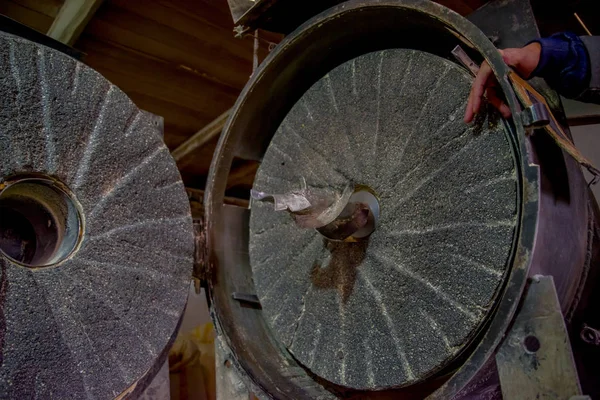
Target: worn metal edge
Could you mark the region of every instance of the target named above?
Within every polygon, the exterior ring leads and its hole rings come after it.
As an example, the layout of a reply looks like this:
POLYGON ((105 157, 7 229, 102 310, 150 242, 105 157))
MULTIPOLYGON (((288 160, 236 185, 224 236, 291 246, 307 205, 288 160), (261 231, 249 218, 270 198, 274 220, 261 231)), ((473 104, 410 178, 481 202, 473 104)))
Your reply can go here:
MULTIPOLYGON (((223 175, 229 172, 237 144, 241 136, 233 134, 233 128, 244 107, 247 97, 270 69, 271 61, 283 55, 291 47, 300 41, 299 35, 304 31, 318 28, 319 24, 333 18, 339 18, 346 12, 356 11, 357 7, 400 7, 430 15, 455 31, 460 32, 464 39, 475 47, 491 66, 506 97, 507 102, 513 114, 513 125, 516 131, 513 138, 516 144, 516 153, 521 162, 521 188, 523 199, 514 261, 496 314, 478 347, 454 375, 436 391, 429 398, 451 398, 473 378, 478 370, 492 355, 499 343, 515 312, 527 278, 536 231, 539 196, 539 168, 529 162, 525 133, 519 117, 520 108, 508 79, 508 68, 493 45, 477 27, 456 13, 438 4, 421 0, 406 0, 402 1, 378 0, 366 3, 360 0, 351 0, 319 14, 303 24, 287 37, 267 58, 251 78, 238 99, 220 137, 210 168, 205 196, 205 205, 208 211, 206 224, 207 240, 207 250, 211 260, 209 268, 214 268, 212 250, 217 237, 213 237, 217 223, 212 213, 218 214, 225 193, 223 175)), ((220 328, 229 347, 232 347, 226 331, 220 328)), ((213 286, 209 280, 207 296, 212 297, 213 286)), ((218 309, 215 309, 215 323, 219 321, 218 309)), ((255 377, 248 376, 256 385, 260 386, 255 377)))

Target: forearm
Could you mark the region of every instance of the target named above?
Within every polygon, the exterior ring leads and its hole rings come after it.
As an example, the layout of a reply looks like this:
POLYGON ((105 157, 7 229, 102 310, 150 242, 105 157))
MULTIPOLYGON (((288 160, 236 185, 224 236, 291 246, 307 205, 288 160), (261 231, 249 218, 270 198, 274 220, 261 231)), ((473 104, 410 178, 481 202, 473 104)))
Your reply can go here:
POLYGON ((548 38, 540 39, 533 41, 540 43, 542 48, 539 63, 531 76, 541 76, 562 95, 566 97, 591 102, 600 102, 600 37, 588 37, 580 38, 571 32, 565 32, 553 35, 548 38))

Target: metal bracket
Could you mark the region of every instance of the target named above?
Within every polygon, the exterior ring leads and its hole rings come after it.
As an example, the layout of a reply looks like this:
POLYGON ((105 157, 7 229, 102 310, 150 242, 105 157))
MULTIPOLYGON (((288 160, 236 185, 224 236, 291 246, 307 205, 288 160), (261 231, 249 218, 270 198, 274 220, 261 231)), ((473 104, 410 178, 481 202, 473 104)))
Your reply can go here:
POLYGON ((233 291, 232 296, 233 299, 238 301, 247 303, 256 306, 260 307, 261 306, 259 298, 254 294, 242 293, 238 292, 234 292, 233 291))
POLYGON ((533 400, 541 398, 548 399, 568 399, 582 394, 567 331, 552 276, 537 276, 531 278, 523 303, 511 329, 498 351, 496 359, 503 397, 509 399, 533 400))
POLYGON ((545 126, 549 124, 551 119, 549 111, 545 105, 541 103, 535 103, 530 106, 525 108, 521 114, 521 118, 524 126, 537 128, 545 126))

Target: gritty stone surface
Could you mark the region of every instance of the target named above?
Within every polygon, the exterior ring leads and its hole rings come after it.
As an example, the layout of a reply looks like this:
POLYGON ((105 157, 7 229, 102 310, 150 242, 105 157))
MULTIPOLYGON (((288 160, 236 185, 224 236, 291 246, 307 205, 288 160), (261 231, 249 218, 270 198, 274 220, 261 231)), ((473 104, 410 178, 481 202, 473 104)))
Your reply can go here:
POLYGON ((516 222, 516 174, 513 156, 503 128, 485 116, 475 125, 466 125, 462 119, 472 79, 458 66, 431 54, 405 49, 390 49, 361 56, 336 68, 312 86, 291 110, 276 132, 257 174, 254 189, 275 194, 299 188, 303 177, 311 188, 342 188, 348 184, 368 185, 380 196, 381 222, 366 243, 330 243, 315 231, 299 229, 287 213, 274 213, 270 205, 253 201, 250 226, 250 256, 255 285, 266 319, 278 338, 303 365, 330 382, 355 389, 381 389, 407 385, 423 379, 451 362, 480 326, 492 305, 506 270, 516 222))
POLYGON ((179 173, 164 144, 155 120, 140 110, 118 89, 93 70, 61 53, 3 33, 0 37, 0 183, 8 177, 27 172, 43 173, 59 179, 73 192, 82 209, 85 225, 81 246, 68 260, 56 267, 34 270, 18 266, 0 254, 1 277, 0 282, 0 398, 112 399, 147 373, 172 338, 185 305, 192 268, 194 243, 189 205, 179 173))

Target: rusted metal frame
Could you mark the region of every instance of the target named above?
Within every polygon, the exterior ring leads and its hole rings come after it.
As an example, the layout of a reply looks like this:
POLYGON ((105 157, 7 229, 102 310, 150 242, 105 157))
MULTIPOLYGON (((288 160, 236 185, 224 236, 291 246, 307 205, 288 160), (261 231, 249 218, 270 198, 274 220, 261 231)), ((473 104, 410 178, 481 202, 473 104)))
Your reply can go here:
MULTIPOLYGON (((513 71, 510 71, 509 76, 516 93, 523 104, 525 108, 524 113, 521 117, 522 119, 528 115, 525 111, 530 111, 535 106, 541 106, 541 110, 546 110, 546 120, 543 129, 555 142, 562 149, 588 170, 592 174, 597 178, 600 176, 600 171, 594 166, 592 162, 580 153, 572 142, 571 138, 567 136, 558 122, 549 110, 549 107, 545 99, 530 85, 513 71)), ((537 121, 527 121, 523 125, 535 125, 537 121)))
POLYGON ((537 275, 531 278, 518 313, 511 328, 499 349, 496 358, 503 397, 509 399, 535 400, 541 397, 552 399, 568 399, 582 394, 568 334, 552 276, 537 275))
MULTIPOLYGON (((568 243, 555 233, 553 227, 559 226, 561 230, 568 229, 572 232, 586 232, 589 225, 588 196, 587 184, 576 161, 562 151, 543 131, 529 136, 528 146, 532 155, 531 162, 540 166, 540 225, 544 227, 538 231, 532 264, 533 273, 553 276, 565 314, 571 306, 573 298, 577 298, 579 288, 585 285, 577 280, 585 281, 585 266, 590 264, 584 260, 589 244, 589 238, 582 234, 568 238, 568 243), (557 248, 569 247, 572 254, 570 258, 554 258, 555 252, 548 250, 550 246, 557 248), (558 239, 560 246, 553 245, 558 239), (569 201, 559 201, 568 197, 569 201)), ((495 0, 486 4, 467 18, 473 22, 489 37, 493 37, 494 45, 500 48, 520 47, 539 36, 534 14, 528 0, 495 0), (505 21, 512 21, 508 25, 505 21)), ((568 140, 572 141, 561 99, 555 91, 541 78, 533 78, 527 81, 546 101, 555 119, 554 124, 558 124, 568 140)))
MULTIPOLYGON (((190 188, 186 188, 186 192, 190 203, 194 228, 195 242, 195 249, 193 275, 196 292, 200 294, 201 282, 207 279, 206 270, 207 270, 206 251, 206 243, 203 199, 205 194, 204 190, 190 188)), ((225 197, 223 203, 247 209, 249 206, 249 201, 244 199, 240 199, 232 197, 225 197)))
MULTIPOLYGON (((585 180, 576 161, 565 154, 543 133, 531 135, 528 145, 532 152, 531 162, 540 165, 539 210, 539 221, 543 227, 536 234, 536 242, 533 252, 530 273, 553 275, 563 312, 570 324, 572 314, 578 315, 577 323, 571 327, 574 346, 579 344, 574 337, 578 335, 582 317, 591 314, 585 300, 579 303, 585 288, 593 285, 594 279, 587 276, 591 261, 598 258, 590 254, 591 239, 595 236, 590 234, 594 221, 598 218, 589 210, 588 201, 595 202, 589 195, 585 180), (556 248, 568 248, 569 259, 554 258, 556 252, 548 251, 548 246, 553 246, 556 242, 556 248), (573 231, 582 233, 565 238, 562 230, 573 231), (570 198, 567 203, 560 200, 565 198, 570 198), (560 226, 559 231, 550 228, 560 226), (565 210, 565 203, 569 209, 565 210)), ((474 22, 489 36, 494 36, 494 42, 499 48, 520 47, 539 36, 534 16, 528 1, 518 0, 491 1, 468 18, 474 22), (502 24, 502 19, 514 21, 505 28, 502 24)), ((541 78, 534 78, 528 82, 544 97, 568 140, 572 140, 559 96, 541 78)), ((583 364, 578 361, 579 372, 590 368, 590 364, 581 370, 583 364)))
MULTIPOLYGON (((520 231, 516 238, 518 243, 511 273, 503 290, 503 298, 494 318, 481 342, 460 371, 453 375, 435 394, 435 398, 449 398, 473 378, 479 367, 490 358, 515 311, 517 300, 521 295, 527 275, 537 218, 538 190, 538 168, 529 164, 524 133, 517 113, 520 109, 507 79, 508 71, 500 56, 492 45, 478 29, 456 14, 433 3, 411 0, 404 3, 400 8, 430 15, 452 31, 464 33, 463 39, 472 44, 476 42, 480 54, 490 63, 494 72, 499 79, 501 88, 507 93, 507 101, 516 119, 511 139, 515 148, 515 154, 520 163, 519 168, 522 179, 519 186, 522 193, 522 208, 520 212, 520 231)), ((218 274, 221 278, 214 276, 220 268, 228 268, 215 250, 222 245, 222 233, 218 232, 218 226, 223 224, 222 203, 225 186, 223 176, 227 176, 244 130, 245 123, 241 109, 247 105, 247 98, 265 76, 273 73, 277 66, 270 65, 275 60, 284 59, 292 47, 300 42, 307 31, 314 31, 317 25, 351 12, 354 7, 366 6, 383 8, 400 6, 397 2, 383 1, 375 4, 362 1, 353 1, 332 9, 306 23, 286 39, 267 59, 255 74, 237 102, 232 115, 226 126, 211 166, 205 201, 207 209, 207 238, 213 279, 208 286, 208 295, 212 301, 214 311, 216 306, 218 314, 213 313, 221 334, 235 352, 240 344, 235 344, 236 339, 232 339, 232 320, 226 308, 232 309, 217 292, 223 289, 215 285, 222 285, 223 270, 218 274)), ((273 377, 257 376, 249 372, 248 360, 236 360, 254 383, 277 397, 277 390, 267 389, 268 381, 273 382, 273 377)), ((282 386, 296 384, 283 376, 276 379, 282 386)), ((286 351, 281 348, 282 356, 286 351)))
POLYGON ((216 389, 216 400, 248 400, 252 398, 246 382, 243 375, 239 373, 237 369, 232 364, 229 353, 225 349, 218 337, 215 343, 216 389))

